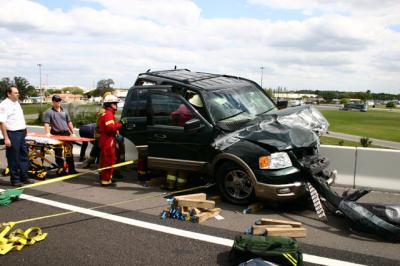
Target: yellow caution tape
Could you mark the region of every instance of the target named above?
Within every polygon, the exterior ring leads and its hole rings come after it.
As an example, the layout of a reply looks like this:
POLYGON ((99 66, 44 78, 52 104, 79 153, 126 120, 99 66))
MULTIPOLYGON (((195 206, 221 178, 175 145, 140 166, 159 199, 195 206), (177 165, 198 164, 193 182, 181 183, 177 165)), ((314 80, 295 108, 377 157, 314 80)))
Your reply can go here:
POLYGON ((35 187, 48 184, 57 182, 73 178, 89 173, 97 172, 102 171, 108 169, 116 168, 124 166, 131 164, 132 164, 136 161, 131 160, 129 161, 124 162, 116 164, 106 167, 97 169, 92 171, 87 171, 75 174, 68 175, 39 182, 32 184, 31 184, 17 188, 18 189, 23 189, 35 187))
MULTIPOLYGON (((0 255, 4 255, 13 249, 21 250, 24 246, 28 245, 32 245, 39 241, 43 240, 47 237, 48 233, 43 233, 39 227, 32 227, 24 231, 20 229, 15 230, 6 237, 13 227, 18 224, 30 222, 49 218, 56 217, 69 214, 76 213, 76 211, 69 211, 65 212, 32 218, 18 221, 14 222, 3 223, 0 229, 0 255), (37 234, 32 237, 30 235, 33 231, 37 234)), ((141 200, 162 196, 170 196, 203 188, 208 188, 214 184, 208 184, 206 185, 170 192, 164 192, 156 195, 152 195, 139 198, 132 199, 98 206, 87 209, 91 210, 106 207, 119 205, 141 200)), ((108 167, 102 168, 95 170, 96 171, 99 171, 115 167, 119 167, 125 165, 131 164, 135 161, 130 161, 118 164, 108 167)), ((94 171, 89 171, 85 173, 94 172, 94 171)), ((75 176, 74 174, 69 176, 75 176)), ((43 181, 42 183, 47 181, 43 181)))
POLYGON ((13 249, 20 250, 27 246, 35 244, 36 242, 44 240, 47 237, 48 233, 43 233, 41 229, 37 227, 31 227, 25 231, 21 229, 17 229, 10 233, 9 233, 16 224, 15 222, 11 222, 7 223, 3 223, 0 228, 0 255, 5 255, 13 249))
MULTIPOLYGON (((139 201, 152 198, 164 196, 165 197, 192 191, 195 190, 208 188, 214 185, 215 184, 207 184, 201 186, 190 188, 180 190, 171 192, 164 192, 159 194, 146 196, 139 198, 132 199, 106 204, 88 208, 88 210, 93 210, 101 208, 120 205, 137 201, 139 201)), ((16 224, 20 224, 34 221, 46 219, 65 215, 76 213, 76 211, 68 211, 66 212, 58 213, 49 215, 31 218, 14 222, 12 223, 16 224)))

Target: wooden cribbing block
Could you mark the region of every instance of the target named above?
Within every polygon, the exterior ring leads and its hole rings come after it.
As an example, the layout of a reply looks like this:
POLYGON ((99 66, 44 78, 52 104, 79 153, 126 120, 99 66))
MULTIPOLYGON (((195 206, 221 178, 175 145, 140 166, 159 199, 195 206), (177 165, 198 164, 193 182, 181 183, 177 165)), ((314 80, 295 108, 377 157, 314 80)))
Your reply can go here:
POLYGON ((253 225, 252 227, 252 231, 253 235, 262 235, 266 233, 266 229, 269 228, 294 228, 290 225, 257 225, 253 225))
POLYGON ((201 223, 209 219, 210 218, 214 217, 220 214, 221 210, 220 208, 214 208, 208 211, 204 212, 203 212, 197 215, 196 215, 198 219, 198 223, 201 223))
POLYGON ((209 200, 211 200, 215 202, 216 203, 220 203, 222 201, 220 196, 218 195, 214 196, 209 197, 209 200))
POLYGON ((196 208, 191 208, 189 209, 193 209, 195 214, 197 215, 201 213, 202 211, 200 209, 196 208))
POLYGON ((264 225, 274 225, 279 224, 290 225, 294 227, 301 227, 302 225, 302 223, 301 222, 297 222, 284 220, 278 220, 274 219, 262 218, 261 220, 261 224, 264 225))
POLYGON ((186 217, 190 216, 189 215, 189 207, 182 207, 182 215, 186 217))
POLYGON ((207 209, 211 209, 215 208, 215 203, 214 201, 204 200, 183 199, 178 199, 177 202, 177 206, 183 206, 200 208, 207 209))
POLYGON ((265 227, 266 229, 267 236, 282 236, 291 237, 295 238, 306 237, 307 233, 306 228, 301 227, 293 228, 275 228, 265 227))
POLYGON ((179 201, 179 200, 183 199, 200 200, 206 200, 206 194, 204 193, 198 193, 194 194, 190 194, 186 195, 176 196, 175 199, 179 201))

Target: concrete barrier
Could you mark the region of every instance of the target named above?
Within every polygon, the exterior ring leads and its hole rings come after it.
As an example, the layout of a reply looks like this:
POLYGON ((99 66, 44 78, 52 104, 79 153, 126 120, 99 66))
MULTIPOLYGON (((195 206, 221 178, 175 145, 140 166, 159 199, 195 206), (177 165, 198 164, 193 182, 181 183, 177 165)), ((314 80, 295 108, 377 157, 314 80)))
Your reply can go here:
POLYGON ((370 148, 357 148, 356 164, 355 187, 379 188, 380 190, 391 191, 400 191, 400 150, 393 150, 370 148))
POLYGON ((331 163, 329 167, 330 170, 336 169, 338 172, 337 178, 335 181, 335 185, 348 186, 354 188, 370 188, 374 190, 400 192, 400 151, 396 150, 369 148, 360 148, 340 146, 321 145, 320 153, 324 156, 330 159, 331 163))
POLYGON ((335 182, 336 185, 347 186, 354 188, 355 184, 355 160, 357 151, 355 147, 340 146, 326 145, 321 145, 320 151, 321 155, 328 158, 330 160, 330 164, 327 170, 332 170, 336 169, 338 172, 335 182))

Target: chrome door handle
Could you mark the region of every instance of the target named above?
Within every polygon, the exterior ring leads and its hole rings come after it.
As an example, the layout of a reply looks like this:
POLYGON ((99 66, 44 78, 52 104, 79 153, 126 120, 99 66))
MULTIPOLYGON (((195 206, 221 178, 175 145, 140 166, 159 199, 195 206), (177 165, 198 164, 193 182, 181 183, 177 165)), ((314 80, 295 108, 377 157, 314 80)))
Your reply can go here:
POLYGON ((153 135, 155 137, 153 138, 162 139, 166 139, 167 137, 167 135, 158 133, 157 133, 153 135))
POLYGON ((129 130, 133 129, 137 126, 133 123, 129 123, 125 125, 126 129, 129 130))

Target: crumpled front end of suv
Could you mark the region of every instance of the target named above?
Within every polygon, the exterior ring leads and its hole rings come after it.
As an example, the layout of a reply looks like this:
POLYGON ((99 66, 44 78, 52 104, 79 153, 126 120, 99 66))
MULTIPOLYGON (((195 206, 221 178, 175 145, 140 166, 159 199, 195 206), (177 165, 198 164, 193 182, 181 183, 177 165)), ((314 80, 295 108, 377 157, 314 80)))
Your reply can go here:
POLYGON ((322 176, 330 183, 334 180, 334 173, 329 173, 324 169, 328 166, 329 161, 319 155, 319 135, 326 131, 329 125, 327 121, 318 110, 311 106, 301 106, 274 112, 260 117, 256 122, 242 129, 226 135, 216 141, 216 147, 224 153, 233 154, 239 158, 248 166, 247 173, 252 182, 256 197, 272 200, 289 200, 302 196, 305 192, 304 179, 298 166, 300 164, 310 168, 313 172, 322 176))

